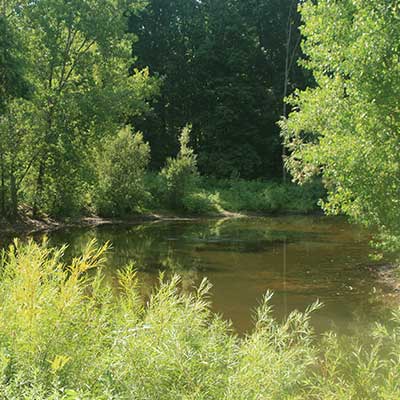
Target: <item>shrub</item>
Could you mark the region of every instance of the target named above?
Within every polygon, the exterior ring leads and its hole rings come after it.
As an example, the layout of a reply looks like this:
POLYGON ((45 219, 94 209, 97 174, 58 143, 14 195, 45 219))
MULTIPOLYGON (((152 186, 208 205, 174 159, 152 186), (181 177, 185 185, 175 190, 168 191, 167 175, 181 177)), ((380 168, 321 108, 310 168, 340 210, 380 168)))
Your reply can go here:
POLYGON ((181 132, 180 141, 180 150, 176 158, 171 158, 167 159, 166 165, 161 172, 161 176, 165 179, 167 191, 168 202, 171 207, 176 209, 183 208, 183 197, 194 187, 198 177, 197 163, 196 156, 189 145, 191 126, 187 125, 181 132))
POLYGON ((169 170, 165 168, 161 174, 147 173, 145 179, 145 187, 151 192, 151 200, 150 207, 154 208, 173 207, 195 214, 203 215, 221 213, 225 211, 234 212, 280 213, 289 212, 307 213, 318 210, 318 201, 326 195, 320 181, 316 180, 300 186, 292 183, 285 184, 281 182, 255 180, 251 181, 240 179, 217 179, 210 177, 199 176, 195 169, 187 169, 176 159, 171 159, 168 164, 169 170))
POLYGON ((132 134, 130 126, 120 130, 116 136, 107 140, 97 154, 97 184, 94 190, 94 201, 96 210, 102 215, 111 216, 119 216, 128 215, 136 212, 149 195, 145 190, 143 182, 145 171, 148 165, 150 158, 150 148, 148 144, 143 141, 143 135, 140 133, 132 134))
POLYGON ((182 200, 183 206, 185 210, 191 213, 196 214, 204 214, 217 213, 222 210, 220 210, 211 195, 204 191, 196 191, 185 195, 182 200))
POLYGON ((260 212, 285 212, 289 211, 298 212, 309 212, 317 209, 318 200, 323 196, 322 186, 318 182, 312 183, 302 186, 265 181, 249 181, 238 179, 215 180, 207 178, 203 180, 204 192, 208 193, 207 198, 214 203, 214 208, 237 212, 243 211, 260 212))
POLYGON ((221 399, 258 398, 257 392, 262 388, 278 394, 298 390, 306 368, 312 359, 311 334, 307 314, 294 313, 285 325, 280 326, 271 318, 267 300, 259 310, 259 320, 254 335, 242 341, 232 334, 230 325, 212 313, 207 299, 210 286, 205 280, 192 294, 184 294, 179 290, 180 278, 174 277, 168 282, 161 277, 157 288, 146 305, 141 301, 140 290, 134 273, 130 267, 118 274, 119 295, 115 295, 103 278, 101 270, 89 272, 94 268, 103 266, 105 247, 98 249, 91 242, 82 256, 74 259, 69 266, 62 263, 63 248, 59 250, 48 249, 46 242, 41 246, 31 241, 23 246, 17 241, 1 261, 0 300, 1 304, 0 315, 1 338, 0 343, 0 391, 9 398, 98 399, 221 399))
POLYGON ((144 186, 149 193, 150 193, 150 197, 147 199, 146 206, 153 209, 158 209, 165 208, 166 206, 165 202, 167 198, 167 190, 164 177, 159 174, 155 172, 150 171, 145 174, 144 179, 144 186))

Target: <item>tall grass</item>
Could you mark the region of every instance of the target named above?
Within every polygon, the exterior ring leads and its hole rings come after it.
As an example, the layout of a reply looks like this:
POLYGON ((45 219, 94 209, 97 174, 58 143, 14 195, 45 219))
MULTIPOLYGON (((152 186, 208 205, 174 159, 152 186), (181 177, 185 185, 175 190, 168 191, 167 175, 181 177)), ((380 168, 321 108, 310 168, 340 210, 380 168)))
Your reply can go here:
POLYGON ((67 265, 62 262, 65 248, 51 249, 46 242, 40 245, 31 241, 23 245, 17 241, 0 258, 0 399, 115 399, 160 400, 193 399, 215 400, 308 399, 400 399, 399 329, 388 330, 381 326, 374 333, 374 346, 362 348, 353 342, 345 346, 331 334, 320 344, 315 341, 309 315, 320 307, 316 303, 304 313, 294 312, 281 324, 272 319, 268 293, 257 311, 254 333, 243 338, 236 336, 229 323, 211 312, 209 298, 210 284, 205 280, 189 294, 180 290, 181 282, 177 276, 167 281, 161 275, 158 286, 146 303, 140 295, 140 285, 131 266, 119 272, 117 285, 104 279, 102 267, 106 261, 106 247, 98 248, 92 241, 81 256, 67 265))

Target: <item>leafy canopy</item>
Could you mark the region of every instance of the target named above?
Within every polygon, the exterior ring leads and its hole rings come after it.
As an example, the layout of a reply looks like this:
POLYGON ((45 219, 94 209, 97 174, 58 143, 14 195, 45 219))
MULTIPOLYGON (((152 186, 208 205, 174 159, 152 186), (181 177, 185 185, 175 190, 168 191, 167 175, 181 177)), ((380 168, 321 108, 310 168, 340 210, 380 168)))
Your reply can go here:
POLYGON ((4 3, 0 20, 0 30, 8 34, 0 38, 0 47, 6 47, 0 58, 0 94, 7 91, 9 97, 21 96, 15 83, 16 78, 7 73, 11 64, 22 77, 30 91, 28 100, 16 103, 13 99, 7 99, 4 113, 0 117, 0 168, 3 179, 0 192, 2 214, 9 214, 9 207, 15 211, 20 202, 33 206, 34 213, 40 211, 59 216, 81 211, 86 205, 88 187, 94 174, 93 165, 88 157, 92 149, 97 147, 103 138, 115 133, 133 115, 139 115, 149 110, 148 100, 157 90, 156 79, 150 78, 147 68, 131 70, 133 60, 132 47, 135 37, 127 32, 128 16, 142 7, 141 1, 137 0, 75 0, 66 2, 62 0, 40 0, 32 2, 9 1, 4 3), (4 81, 2 68, 10 78, 4 81), (16 44, 8 51, 10 43, 16 44), (18 162, 12 163, 14 156, 18 162), (13 92, 9 87, 13 83, 13 92))
POLYGON ((291 154, 286 163, 295 180, 302 182, 321 173, 329 193, 328 199, 323 205, 325 210, 331 213, 345 213, 357 221, 377 229, 381 240, 387 249, 400 248, 400 111, 398 98, 400 91, 400 6, 398 1, 345 0, 341 2, 322 0, 317 3, 307 0, 300 8, 304 24, 302 32, 305 37, 302 47, 307 59, 302 64, 313 73, 317 87, 297 92, 289 101, 294 108, 287 121, 282 122, 285 143, 291 154))

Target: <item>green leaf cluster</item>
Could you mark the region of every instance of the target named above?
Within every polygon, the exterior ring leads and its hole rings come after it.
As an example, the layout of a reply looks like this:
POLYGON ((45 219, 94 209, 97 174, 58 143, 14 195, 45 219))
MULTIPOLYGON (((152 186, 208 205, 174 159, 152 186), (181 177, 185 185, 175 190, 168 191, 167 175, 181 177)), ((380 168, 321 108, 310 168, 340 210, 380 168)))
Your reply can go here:
POLYGON ((176 158, 168 158, 165 166, 161 172, 161 176, 164 178, 166 187, 166 192, 170 206, 173 208, 183 208, 183 198, 194 186, 198 180, 197 157, 193 150, 189 145, 191 126, 187 125, 182 129, 180 139, 180 150, 176 158))
POLYGON ((302 31, 304 36, 303 49, 306 57, 302 64, 313 73, 317 86, 297 93, 288 100, 294 110, 287 121, 282 122, 284 141, 291 154, 285 163, 296 180, 302 182, 314 175, 322 175, 329 194, 328 200, 323 204, 325 210, 334 214, 345 213, 356 221, 376 229, 378 238, 389 250, 400 249, 400 112, 398 98, 400 91, 400 17, 398 1, 375 1, 349 0, 337 2, 324 0, 316 2, 305 1, 300 8, 304 24, 302 31))
POLYGON ((96 166, 97 175, 96 184, 93 188, 93 193, 95 208, 101 215, 118 216, 131 215, 137 211, 148 195, 144 186, 143 178, 150 159, 150 148, 148 144, 143 141, 143 135, 140 133, 132 134, 132 129, 128 126, 118 132, 116 136, 107 139, 96 155, 96 166))
MULTIPOLYGON (((15 218, 19 203, 27 204, 35 215, 42 213, 60 216, 78 213, 88 206, 86 201, 88 190, 96 173, 90 156, 104 139, 115 134, 127 121, 129 117, 147 112, 149 108, 148 100, 157 90, 156 78, 150 78, 147 68, 131 69, 133 58, 131 44, 135 37, 127 32, 128 16, 142 6, 141 2, 105 0, 100 1, 86 0, 61 1, 57 0, 41 0, 32 2, 6 1, 0 23, 5 21, 10 37, 5 37, 4 57, 0 60, 23 60, 21 83, 27 81, 30 91, 23 102, 19 100, 20 95, 7 89, 9 80, 18 80, 6 71, 8 80, 0 86, 9 92, 4 111, 0 116, 0 141, 2 145, 0 156, 0 182, 1 214, 15 218), (12 50, 8 49, 14 31, 18 33, 12 50)), ((12 70, 16 73, 20 70, 13 66, 12 70)), ((13 84, 14 90, 19 85, 13 84)))

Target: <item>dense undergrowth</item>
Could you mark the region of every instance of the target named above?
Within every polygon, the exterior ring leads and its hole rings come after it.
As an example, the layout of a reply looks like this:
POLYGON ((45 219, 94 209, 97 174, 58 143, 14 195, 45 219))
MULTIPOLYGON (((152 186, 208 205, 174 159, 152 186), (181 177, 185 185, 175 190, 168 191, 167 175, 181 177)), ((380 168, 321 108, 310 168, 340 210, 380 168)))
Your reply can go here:
POLYGON ((20 210, 12 215, 0 215, 0 220, 19 221, 15 216, 38 218, 49 217, 59 220, 91 215, 106 217, 129 218, 134 215, 158 212, 173 212, 174 214, 211 215, 233 213, 271 213, 286 212, 307 213, 318 209, 318 201, 325 196, 322 181, 317 179, 302 186, 289 182, 285 183, 279 180, 247 180, 236 177, 224 179, 201 175, 197 167, 197 157, 190 145, 191 125, 182 128, 180 139, 180 150, 175 157, 168 158, 163 168, 159 171, 152 171, 148 169, 152 151, 140 132, 134 132, 129 125, 116 132, 115 136, 103 141, 98 149, 92 152, 93 165, 87 171, 89 182, 81 187, 76 186, 71 197, 66 194, 55 201, 47 201, 40 205, 32 197, 19 193, 19 208, 15 203, 14 208, 20 210))
MULTIPOLYGON (((319 199, 325 195, 321 184, 316 182, 302 186, 290 183, 256 180, 250 181, 242 179, 218 179, 207 177, 198 177, 195 184, 186 189, 181 198, 181 205, 178 211, 201 215, 228 212, 236 212, 273 213, 286 212, 309 213, 319 209, 318 204, 319 199)), ((150 193, 149 200, 145 208, 156 209, 168 208, 168 202, 164 199, 168 198, 168 190, 161 177, 155 174, 148 174, 145 179, 146 185, 150 193)))
POLYGON ((316 210, 319 199, 325 195, 322 184, 318 179, 303 186, 290 183, 256 180, 251 181, 238 178, 218 179, 200 175, 197 168, 197 156, 189 145, 190 141, 191 126, 187 125, 182 131, 180 137, 180 150, 176 157, 168 159, 163 169, 159 173, 147 171, 146 167, 149 160, 149 147, 144 143, 141 135, 130 136, 128 130, 122 131, 128 133, 108 143, 105 147, 111 153, 107 156, 102 153, 102 164, 106 158, 110 161, 92 192, 93 202, 93 211, 107 216, 121 216, 138 212, 169 210, 180 213, 186 213, 203 215, 230 212, 255 212, 262 213, 285 212, 299 212, 304 213, 316 210), (108 184, 108 191, 98 191, 105 183, 108 184), (137 168, 127 168, 133 163, 137 168), (106 202, 108 207, 100 206, 106 202))
MULTIPOLYGON (((39 245, 31 241, 25 244, 15 242, 1 258, 0 301, 0 399, 161 399, 190 399, 241 400, 262 399, 291 400, 310 399, 339 400, 396 399, 400 398, 399 341, 399 328, 390 331, 378 326, 371 335, 374 345, 362 347, 355 339, 343 344, 332 334, 319 341, 315 340, 309 317, 320 306, 316 303, 304 313, 294 312, 281 324, 272 319, 268 293, 258 309, 253 333, 242 338, 234 334, 230 324, 210 312, 209 285, 206 281, 190 293, 182 293, 178 276, 166 281, 162 276, 149 301, 144 302, 140 293, 140 285, 131 266, 118 273, 118 284, 106 280, 100 269, 106 261, 106 248, 90 243, 82 256, 65 265, 62 260, 64 249, 52 249, 45 243, 39 245)), ((400 323, 400 314, 396 313, 395 320, 400 323)))

